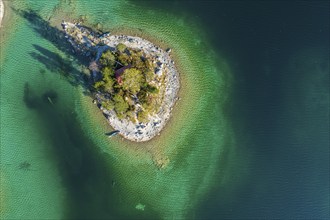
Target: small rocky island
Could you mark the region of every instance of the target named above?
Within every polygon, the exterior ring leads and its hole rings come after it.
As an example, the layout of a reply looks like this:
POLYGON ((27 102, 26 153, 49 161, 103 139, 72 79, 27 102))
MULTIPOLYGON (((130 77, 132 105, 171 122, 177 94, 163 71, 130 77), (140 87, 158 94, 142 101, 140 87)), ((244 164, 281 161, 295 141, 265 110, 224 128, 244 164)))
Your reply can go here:
POLYGON ((74 48, 75 53, 82 54, 90 58, 89 69, 91 73, 91 82, 90 90, 95 102, 103 112, 113 129, 117 130, 119 134, 129 140, 138 142, 147 141, 160 134, 161 131, 170 117, 172 108, 177 100, 177 95, 179 88, 179 75, 170 56, 170 49, 164 50, 144 39, 137 37, 122 35, 112 35, 109 33, 97 33, 88 28, 77 23, 71 23, 62 21, 62 26, 66 34, 66 37, 74 48))

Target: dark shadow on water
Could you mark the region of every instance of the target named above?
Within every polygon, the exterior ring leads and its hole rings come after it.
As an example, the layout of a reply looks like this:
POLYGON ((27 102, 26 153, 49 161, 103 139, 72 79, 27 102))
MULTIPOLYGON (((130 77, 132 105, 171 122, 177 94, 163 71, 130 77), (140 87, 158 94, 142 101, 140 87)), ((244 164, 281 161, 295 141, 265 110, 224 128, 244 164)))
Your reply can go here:
POLYGON ((115 211, 120 201, 115 194, 116 187, 112 187, 114 179, 109 170, 109 165, 104 154, 92 142, 88 137, 86 137, 80 127, 75 114, 70 111, 66 112, 58 111, 56 104, 51 104, 46 98, 51 96, 54 103, 58 99, 56 91, 50 90, 40 95, 33 95, 30 86, 26 83, 24 89, 24 101, 27 107, 36 111, 43 122, 42 130, 47 132, 51 142, 53 156, 58 165, 58 169, 61 176, 62 184, 66 189, 67 195, 67 209, 64 214, 65 219, 118 219, 122 214, 115 211))
POLYGON ((55 91, 51 89, 52 90, 49 90, 44 93, 43 92, 42 99, 44 102, 48 102, 46 101, 50 102, 52 104, 56 104, 58 96, 56 92, 55 91))
POLYGON ((25 83, 24 87, 24 91, 23 100, 27 107, 31 109, 36 108, 38 104, 38 101, 35 99, 31 99, 30 97, 34 95, 32 93, 31 95, 31 90, 29 84, 27 83, 25 83))
POLYGON ((32 10, 21 10, 13 8, 12 9, 14 12, 26 20, 34 31, 41 37, 52 43, 57 49, 63 52, 72 59, 76 62, 81 65, 85 65, 89 63, 89 58, 85 56, 75 53, 71 44, 67 41, 66 34, 64 31, 56 27, 50 25, 49 21, 47 21, 40 16, 36 11, 32 10))
POLYGON ((88 75, 84 74, 72 65, 72 63, 70 60, 63 58, 59 55, 45 48, 38 45, 33 45, 37 52, 30 52, 31 57, 33 58, 44 65, 48 70, 56 74, 59 74, 68 80, 69 83, 74 86, 81 86, 87 90, 89 88, 90 84, 90 80, 88 75))
POLYGON ((141 212, 137 213, 123 212, 122 207, 129 208, 125 206, 125 201, 122 201, 119 194, 120 182, 116 183, 116 179, 111 172, 111 167, 107 155, 100 150, 84 133, 72 109, 65 111, 59 110, 60 98, 55 90, 49 90, 37 95, 31 89, 29 84, 25 82, 23 100, 28 108, 35 110, 43 123, 39 130, 49 137, 51 144, 51 156, 58 166, 59 173, 61 177, 63 187, 66 189, 66 210, 64 210, 64 219, 159 219, 158 214, 151 211, 147 213, 141 212), (52 100, 53 104, 48 100, 48 96, 52 100))
MULTIPOLYGON (((75 67, 76 66, 87 69, 91 60, 91 58, 75 52, 73 46, 67 41, 66 34, 63 30, 53 26, 47 21, 40 16, 36 11, 32 10, 21 10, 12 8, 13 11, 27 21, 32 29, 42 38, 48 41, 60 51, 65 55, 60 57, 60 55, 45 48, 39 45, 33 45, 33 46, 37 52, 34 51, 29 53, 31 57, 43 64, 49 71, 59 74, 64 77, 74 86, 81 86, 87 91, 90 85, 91 81, 90 76, 84 73, 80 70, 75 67)), ((85 93, 89 95, 89 92, 85 93)))

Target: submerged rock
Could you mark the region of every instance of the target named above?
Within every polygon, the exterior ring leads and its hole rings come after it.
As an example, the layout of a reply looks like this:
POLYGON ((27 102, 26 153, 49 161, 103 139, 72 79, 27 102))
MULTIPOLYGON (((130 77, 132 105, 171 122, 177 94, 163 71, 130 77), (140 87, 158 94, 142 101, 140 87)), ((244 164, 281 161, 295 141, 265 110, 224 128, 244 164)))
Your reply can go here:
POLYGON ((144 211, 145 209, 145 205, 144 205, 140 203, 139 203, 134 207, 138 210, 144 211))

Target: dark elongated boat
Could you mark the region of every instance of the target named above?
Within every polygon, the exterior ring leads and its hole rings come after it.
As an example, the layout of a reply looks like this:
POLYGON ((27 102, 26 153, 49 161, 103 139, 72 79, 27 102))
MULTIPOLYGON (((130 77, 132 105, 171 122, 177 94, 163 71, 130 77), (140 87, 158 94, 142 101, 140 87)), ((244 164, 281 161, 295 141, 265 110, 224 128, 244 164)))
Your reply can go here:
POLYGON ((114 130, 116 131, 109 132, 104 134, 107 135, 108 137, 112 137, 116 135, 121 131, 118 130, 114 130))

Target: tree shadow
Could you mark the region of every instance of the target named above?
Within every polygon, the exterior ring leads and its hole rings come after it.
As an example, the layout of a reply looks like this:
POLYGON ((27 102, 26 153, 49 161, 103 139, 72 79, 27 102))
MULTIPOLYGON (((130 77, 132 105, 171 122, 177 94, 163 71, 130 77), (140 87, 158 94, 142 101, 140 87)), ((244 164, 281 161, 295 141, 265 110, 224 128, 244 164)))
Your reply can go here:
POLYGON ((47 21, 40 16, 36 11, 32 10, 23 10, 12 8, 13 11, 27 21, 28 21, 34 31, 41 37, 47 40, 53 44, 56 48, 66 54, 70 58, 74 60, 77 64, 86 66, 89 64, 90 58, 79 54, 75 52, 73 47, 67 40, 65 31, 61 30, 56 27, 50 25, 49 21, 47 21))
POLYGON ((49 71, 59 74, 67 79, 71 85, 76 86, 81 86, 87 90, 90 86, 90 84, 91 80, 89 76, 83 73, 73 66, 72 62, 70 60, 62 58, 61 56, 43 47, 34 44, 33 47, 40 53, 34 52, 30 52, 31 57, 33 58, 44 65, 49 71))
POLYGON ((86 94, 90 94, 88 91, 90 87, 92 81, 91 76, 74 67, 75 66, 81 66, 81 69, 87 69, 91 61, 91 58, 75 52, 74 48, 67 39, 66 33, 58 28, 50 25, 50 23, 41 17, 36 11, 32 10, 23 10, 12 8, 13 11, 27 21, 28 21, 31 27, 39 36, 48 41, 53 45, 66 56, 64 57, 60 56, 60 55, 45 48, 39 45, 33 44, 33 46, 37 52, 34 51, 29 53, 32 58, 38 61, 44 65, 49 71, 59 74, 67 79, 71 85, 76 86, 82 86, 86 92, 86 94))

